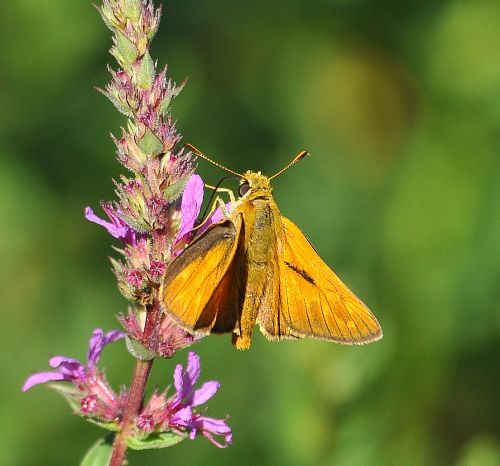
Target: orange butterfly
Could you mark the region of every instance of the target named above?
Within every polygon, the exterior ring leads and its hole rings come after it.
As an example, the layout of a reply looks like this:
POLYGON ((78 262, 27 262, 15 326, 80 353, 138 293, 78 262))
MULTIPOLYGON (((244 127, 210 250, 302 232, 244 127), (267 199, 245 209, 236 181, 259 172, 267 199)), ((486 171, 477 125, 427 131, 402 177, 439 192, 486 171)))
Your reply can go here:
POLYGON ((210 227, 190 243, 168 268, 160 291, 160 297, 163 309, 171 315, 182 328, 194 334, 224 333, 231 332, 233 344, 239 349, 249 349, 254 325, 258 323, 262 333, 270 340, 310 337, 346 344, 365 344, 382 338, 382 330, 376 318, 362 301, 358 299, 323 261, 297 226, 281 214, 273 198, 270 181, 306 155, 306 151, 299 153, 291 163, 270 178, 258 172, 248 171, 241 175, 214 162, 193 146, 187 145, 197 155, 240 177, 240 198, 232 202, 229 212, 222 201, 218 199, 226 218, 210 227))

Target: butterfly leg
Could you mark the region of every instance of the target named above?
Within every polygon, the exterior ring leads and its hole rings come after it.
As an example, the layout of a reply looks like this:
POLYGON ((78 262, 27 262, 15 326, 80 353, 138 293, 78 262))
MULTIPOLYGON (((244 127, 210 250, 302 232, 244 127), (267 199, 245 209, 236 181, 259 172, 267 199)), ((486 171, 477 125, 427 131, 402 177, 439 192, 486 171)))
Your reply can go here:
POLYGON ((239 335, 233 332, 232 337, 232 343, 236 348, 240 350, 244 350, 249 349, 249 348, 251 344, 251 335, 239 335))
POLYGON ((217 187, 207 184, 205 184, 205 187, 211 189, 215 190, 217 192, 222 192, 228 194, 231 203, 234 203, 236 200, 236 198, 233 191, 232 190, 227 188, 217 187))
POLYGON ((226 218, 230 218, 230 214, 222 198, 218 197, 217 197, 212 205, 212 206, 202 222, 191 230, 193 231, 197 230, 203 227, 210 219, 214 213, 217 209, 218 208, 220 208, 223 214, 226 218))
MULTIPOLYGON (((219 207, 226 218, 228 218, 230 217, 230 213, 221 197, 217 197, 215 202, 214 205, 219 203, 219 207)), ((233 202, 235 201, 230 201, 233 202)))

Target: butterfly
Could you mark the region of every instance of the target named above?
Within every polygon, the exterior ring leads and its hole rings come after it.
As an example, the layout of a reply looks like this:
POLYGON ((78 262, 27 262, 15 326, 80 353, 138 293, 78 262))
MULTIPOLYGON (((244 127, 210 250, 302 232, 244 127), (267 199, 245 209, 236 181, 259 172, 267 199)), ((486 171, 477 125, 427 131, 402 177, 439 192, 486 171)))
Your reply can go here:
POLYGON ((195 238, 167 269, 160 291, 161 306, 186 331, 199 335, 232 333, 232 344, 242 351, 250 347, 253 330, 256 322, 265 337, 270 340, 294 339, 307 337, 347 344, 366 344, 383 338, 382 330, 376 318, 369 309, 339 278, 323 261, 299 228, 290 220, 282 216, 273 198, 271 180, 309 153, 302 151, 287 166, 271 177, 251 171, 240 174, 214 162, 193 146, 187 145, 194 153, 240 178, 239 199, 233 199, 229 209, 218 199, 225 217, 195 238))

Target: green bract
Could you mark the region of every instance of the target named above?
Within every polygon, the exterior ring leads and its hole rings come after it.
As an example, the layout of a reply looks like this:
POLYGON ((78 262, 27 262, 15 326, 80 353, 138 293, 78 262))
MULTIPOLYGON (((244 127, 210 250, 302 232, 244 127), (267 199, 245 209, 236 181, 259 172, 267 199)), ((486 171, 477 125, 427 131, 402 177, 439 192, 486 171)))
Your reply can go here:
POLYGON ((81 461, 80 466, 106 466, 109 464, 111 457, 112 453, 113 435, 108 436, 100 439, 95 443, 92 446, 87 452, 85 456, 81 461))
POLYGON ((187 438, 187 435, 175 434, 171 432, 167 432, 163 433, 156 433, 152 434, 145 439, 144 440, 140 440, 136 438, 127 438, 127 444, 129 448, 135 450, 158 449, 169 447, 181 442, 187 438))

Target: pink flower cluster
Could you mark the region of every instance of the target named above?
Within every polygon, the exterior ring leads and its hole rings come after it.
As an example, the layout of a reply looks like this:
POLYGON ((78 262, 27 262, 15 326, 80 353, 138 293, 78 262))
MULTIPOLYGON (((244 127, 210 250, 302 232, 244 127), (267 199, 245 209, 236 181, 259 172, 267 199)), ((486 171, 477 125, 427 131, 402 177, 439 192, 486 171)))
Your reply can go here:
MULTIPOLYGON (((218 390, 219 382, 210 381, 195 389, 200 373, 200 359, 194 352, 189 353, 187 369, 177 364, 174 375, 175 394, 155 392, 140 410, 154 357, 171 358, 177 350, 187 347, 200 339, 182 330, 160 307, 159 289, 168 266, 193 238, 203 198, 204 182, 194 171, 190 153, 178 146, 181 138, 170 115, 171 103, 185 85, 177 86, 166 78, 166 68, 159 72, 149 53, 150 42, 158 29, 161 9, 155 9, 151 0, 104 0, 98 10, 113 34, 112 53, 121 69, 111 71, 111 82, 101 91, 128 120, 119 137, 114 137, 117 159, 128 172, 114 182, 117 201, 100 202, 106 218, 100 218, 91 207, 85 207, 85 218, 105 228, 121 245, 114 249, 121 255, 120 259, 111 259, 119 290, 130 303, 128 313, 118 316, 127 334, 116 330, 106 333, 97 328, 91 337, 86 364, 71 358, 56 356, 49 360, 52 371, 35 373, 26 380, 22 391, 47 383, 66 398, 75 412, 106 429, 116 432, 112 464, 122 464, 127 447, 140 449, 165 447, 184 439, 203 435, 219 448, 227 447, 232 441, 232 433, 225 419, 209 418, 199 411, 199 406, 208 401, 218 390), (114 392, 97 363, 105 346, 125 337, 130 353, 138 359, 130 388, 114 392)), ((220 218, 218 211, 204 227, 220 218)))
POLYGON ((198 389, 193 388, 199 379, 201 368, 199 355, 190 351, 186 370, 179 364, 175 367, 174 380, 175 394, 167 398, 167 393, 158 394, 154 393, 137 419, 136 425, 138 429, 145 433, 171 431, 188 432, 190 439, 194 439, 198 433, 208 438, 213 444, 221 448, 225 448, 232 443, 232 433, 225 419, 216 419, 201 415, 195 408, 207 402, 218 391, 220 384, 215 381, 206 382, 198 389), (219 436, 222 440, 217 440, 215 436, 219 436))
MULTIPOLYGON (((200 357, 195 353, 190 351, 186 371, 180 363, 175 367, 174 378, 174 385, 176 392, 168 398, 166 394, 153 394, 136 420, 137 436, 144 440, 150 435, 166 432, 171 432, 194 439, 197 434, 205 435, 214 445, 223 448, 232 443, 231 430, 224 419, 216 419, 204 416, 194 409, 210 400, 219 388, 219 383, 215 381, 206 382, 198 389, 193 388, 199 378, 201 370, 200 357), (214 436, 219 436, 223 439, 219 442, 214 436)), ((114 392, 107 381, 103 372, 96 367, 105 346, 124 337, 122 332, 115 330, 105 333, 100 329, 95 329, 90 340, 86 365, 76 359, 59 356, 51 358, 49 362, 54 371, 34 373, 24 382, 23 391, 27 391, 34 386, 50 382, 69 382, 74 386, 62 389, 59 384, 51 384, 51 387, 61 392, 66 397, 77 413, 110 430, 116 430, 120 424, 128 392, 123 388, 119 394, 114 392)))
MULTIPOLYGON (((120 418, 128 394, 123 390, 117 395, 107 381, 103 372, 96 367, 105 346, 124 337, 124 333, 114 330, 104 334, 103 330, 98 328, 93 333, 90 339, 86 365, 75 359, 62 356, 55 356, 48 361, 50 365, 55 371, 41 372, 33 374, 25 381, 22 391, 26 391, 36 385, 51 382, 65 381, 73 383, 73 388, 62 392, 74 408, 79 407, 79 413, 83 415, 103 423, 116 423, 120 418)), ((56 384, 52 387, 57 389, 56 384)))
POLYGON ((171 101, 180 93, 184 85, 177 86, 167 79, 166 68, 159 72, 149 53, 149 44, 157 30, 160 14, 149 0, 105 0, 100 9, 101 15, 114 34, 114 44, 111 51, 121 68, 117 71, 111 70, 112 81, 101 91, 128 119, 127 127, 122 129, 120 138, 114 138, 117 160, 131 173, 115 182, 117 202, 101 202, 101 207, 108 219, 99 218, 90 207, 86 207, 85 215, 88 220, 100 225, 121 242, 121 259, 111 259, 119 290, 131 303, 127 316, 119 317, 129 337, 137 341, 154 356, 171 357, 175 350, 189 345, 197 339, 172 324, 169 317, 163 314, 157 318, 151 328, 145 332, 145 316, 158 300, 158 290, 167 267, 192 239, 194 224, 199 214, 203 198, 204 182, 199 176, 195 175, 190 153, 184 153, 183 148, 176 148, 181 139, 170 114, 171 101))
POLYGON ((118 199, 114 202, 102 202, 101 206, 110 221, 99 218, 89 206, 85 210, 86 218, 105 227, 111 235, 122 241, 122 260, 112 260, 120 291, 129 300, 141 306, 151 304, 166 267, 182 249, 197 217, 203 196, 203 182, 194 172, 190 153, 185 153, 183 147, 177 148, 181 139, 170 113, 171 102, 181 91, 184 85, 177 86, 167 78, 166 67, 159 72, 149 53, 149 45, 157 30, 160 16, 160 9, 155 10, 150 0, 105 0, 99 10, 105 22, 114 34, 114 43, 111 52, 121 68, 117 71, 110 70, 112 81, 100 91, 128 118, 126 128, 122 128, 120 138, 114 138, 117 159, 131 175, 121 177, 115 183, 118 199))

